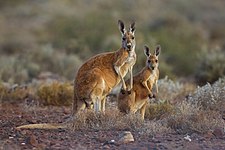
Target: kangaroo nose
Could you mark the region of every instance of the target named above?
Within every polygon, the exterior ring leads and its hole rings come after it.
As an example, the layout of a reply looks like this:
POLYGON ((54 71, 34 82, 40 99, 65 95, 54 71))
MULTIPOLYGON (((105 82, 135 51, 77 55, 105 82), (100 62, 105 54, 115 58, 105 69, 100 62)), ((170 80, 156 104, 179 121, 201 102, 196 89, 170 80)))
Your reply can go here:
POLYGON ((127 44, 127 48, 130 49, 131 48, 131 44, 127 44))

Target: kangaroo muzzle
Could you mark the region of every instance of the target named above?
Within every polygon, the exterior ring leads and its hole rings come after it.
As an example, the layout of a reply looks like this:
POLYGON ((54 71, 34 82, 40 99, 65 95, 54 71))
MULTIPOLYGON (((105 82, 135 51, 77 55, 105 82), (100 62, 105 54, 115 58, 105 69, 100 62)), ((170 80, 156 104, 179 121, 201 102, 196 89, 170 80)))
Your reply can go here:
POLYGON ((132 46, 131 43, 127 43, 127 45, 126 46, 129 51, 131 51, 132 46))

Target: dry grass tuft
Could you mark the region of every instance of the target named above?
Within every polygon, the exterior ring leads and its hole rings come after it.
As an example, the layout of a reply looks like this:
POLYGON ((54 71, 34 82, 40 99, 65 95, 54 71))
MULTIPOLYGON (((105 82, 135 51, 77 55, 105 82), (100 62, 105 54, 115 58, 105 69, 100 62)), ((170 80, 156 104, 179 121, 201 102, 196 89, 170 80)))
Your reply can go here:
POLYGON ((212 130, 216 128, 222 128, 223 130, 224 125, 225 125, 221 115, 218 111, 203 110, 199 107, 190 103, 186 102, 184 102, 177 106, 176 113, 172 114, 171 116, 167 118, 167 126, 175 130, 176 132, 184 134, 187 133, 194 132, 201 133, 205 133, 210 130, 212 130))
POLYGON ((6 86, 2 84, 0 84, 0 102, 20 102, 26 98, 31 95, 33 95, 33 90, 30 88, 26 86, 20 86, 16 85, 10 86, 6 86))
POLYGON ((37 91, 37 95, 41 103, 43 103, 45 105, 52 105, 61 106, 63 105, 68 106, 72 104, 73 98, 73 86, 71 84, 67 83, 53 82, 53 83, 45 85, 42 85, 37 91))
POLYGON ((164 100, 166 100, 170 102, 171 103, 175 103, 180 102, 185 99, 185 95, 186 97, 187 95, 195 90, 195 85, 191 83, 183 83, 176 81, 176 82, 170 79, 169 80, 167 76, 164 78, 159 80, 158 84, 159 88, 159 99, 164 100))
POLYGON ((208 83, 205 86, 199 87, 194 90, 193 85, 187 85, 175 82, 166 78, 161 80, 160 81, 160 93, 159 97, 165 99, 165 102, 152 105, 149 106, 146 112, 146 118, 150 119, 154 119, 158 121, 164 120, 164 124, 160 127, 167 127, 172 129, 179 133, 188 133, 193 132, 204 133, 214 129, 219 128, 223 129, 225 125, 224 121, 222 118, 223 112, 225 109, 225 78, 221 78, 212 85, 208 83), (171 104, 175 99, 178 103, 171 104))
POLYGON ((95 113, 94 111, 88 110, 85 113, 81 112, 76 116, 73 126, 73 130, 113 130, 111 129, 120 130, 127 129, 132 130, 138 128, 140 128, 143 124, 143 122, 139 116, 130 114, 128 115, 124 115, 121 113, 116 109, 107 109, 105 113, 95 113))
POLYGON ((212 85, 208 83, 205 85, 201 87, 198 87, 193 94, 189 96, 188 101, 189 101, 194 104, 196 104, 206 110, 213 110, 224 111, 225 109, 225 77, 224 77, 222 78, 221 78, 213 84, 212 85))
POLYGON ((152 120, 155 119, 157 120, 160 119, 167 117, 173 113, 175 108, 174 106, 167 101, 164 102, 156 104, 151 104, 147 106, 146 111, 145 118, 148 119, 152 120))
POLYGON ((157 133, 164 133, 169 132, 172 130, 164 124, 164 121, 160 120, 143 121, 141 118, 140 114, 127 114, 125 115, 121 113, 116 109, 111 108, 106 110, 105 114, 101 113, 97 113, 97 114, 90 110, 85 112, 85 113, 81 112, 77 115, 72 126, 73 131, 74 130, 124 130, 137 131, 141 134, 146 135, 153 135, 157 133))

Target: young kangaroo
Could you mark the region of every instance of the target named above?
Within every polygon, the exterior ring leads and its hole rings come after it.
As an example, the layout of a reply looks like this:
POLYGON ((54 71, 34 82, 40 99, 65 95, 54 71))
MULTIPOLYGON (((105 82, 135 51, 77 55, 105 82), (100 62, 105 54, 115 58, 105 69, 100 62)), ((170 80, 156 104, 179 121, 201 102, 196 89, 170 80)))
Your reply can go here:
MULTIPOLYGON (((126 30, 123 22, 119 20, 118 22, 120 31, 122 34, 122 46, 117 51, 104 53, 95 56, 87 60, 79 69, 74 82, 74 98, 72 115, 74 115, 78 112, 86 108, 92 108, 94 104, 94 111, 105 111, 105 103, 107 94, 122 80, 122 87, 124 90, 128 90, 132 89, 133 81, 133 76, 132 72, 133 66, 136 62, 135 43, 135 39, 134 35, 135 31, 135 23, 133 22, 130 26, 129 30, 126 30), (124 78, 129 70, 130 76, 130 89, 127 89, 124 78)), ((50 129, 67 128, 67 124, 32 124, 16 127, 19 128, 29 128, 50 129)))
POLYGON ((144 50, 147 57, 146 65, 139 73, 134 76, 133 83, 133 87, 131 91, 127 91, 124 93, 120 92, 118 96, 118 107, 120 111, 126 113, 130 113, 128 112, 134 113, 140 109, 141 116, 144 121, 144 119, 145 111, 148 100, 148 99, 153 97, 152 90, 154 83, 156 87, 156 91, 158 94, 158 88, 157 83, 159 76, 159 71, 158 66, 159 62, 158 61, 158 57, 160 53, 161 47, 158 45, 155 50, 154 54, 151 54, 149 49, 146 45, 144 50))
POLYGON ((128 90, 125 83, 124 78, 128 71, 130 72, 130 76, 131 78, 130 83, 130 87, 132 90, 133 80, 132 69, 136 61, 135 44, 135 39, 134 35, 135 29, 135 23, 131 23, 129 30, 126 30, 123 22, 119 20, 118 22, 120 31, 122 34, 122 47, 117 50, 118 51, 113 52, 109 52, 100 54, 93 57, 86 61, 80 68, 75 79, 74 86, 74 93, 73 114, 74 114, 86 108, 90 108, 94 105, 95 112, 101 111, 105 111, 105 103, 107 94, 122 80, 122 89, 128 90))

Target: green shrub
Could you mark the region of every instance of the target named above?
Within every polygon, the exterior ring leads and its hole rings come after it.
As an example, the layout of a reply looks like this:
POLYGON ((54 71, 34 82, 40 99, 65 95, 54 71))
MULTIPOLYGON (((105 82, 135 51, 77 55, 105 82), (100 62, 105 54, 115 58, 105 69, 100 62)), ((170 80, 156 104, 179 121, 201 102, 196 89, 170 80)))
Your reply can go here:
POLYGON ((45 45, 41 47, 41 49, 34 52, 27 56, 31 57, 30 58, 30 61, 35 63, 39 65, 39 67, 42 71, 46 71, 54 73, 64 77, 68 79, 73 80, 75 76, 75 73, 78 68, 82 63, 81 59, 76 55, 74 54, 66 54, 66 52, 62 52, 55 49, 50 45, 45 45))
POLYGON ((11 83, 23 83, 27 81, 28 81, 29 77, 27 70, 25 68, 26 64, 20 57, 16 55, 14 56, 7 57, 5 56, 1 56, 0 59, 0 76, 2 81, 11 83))
POLYGON ((215 82, 219 78, 225 76, 225 54, 224 50, 220 49, 214 49, 210 51, 206 50, 202 50, 198 57, 198 64, 196 68, 195 74, 197 82, 202 85, 206 83, 207 82, 211 83, 215 82))

